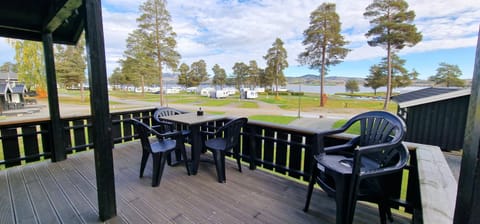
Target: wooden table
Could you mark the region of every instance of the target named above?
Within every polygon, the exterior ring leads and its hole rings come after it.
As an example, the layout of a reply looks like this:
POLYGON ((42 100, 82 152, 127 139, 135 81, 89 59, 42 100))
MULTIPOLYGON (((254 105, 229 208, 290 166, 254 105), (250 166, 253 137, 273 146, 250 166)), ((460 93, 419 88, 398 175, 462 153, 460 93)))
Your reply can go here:
POLYGON ((227 116, 219 115, 209 115, 207 114, 199 116, 195 113, 186 113, 184 114, 175 115, 169 116, 161 117, 162 120, 183 124, 188 126, 191 132, 191 155, 192 153, 191 160, 191 174, 195 175, 198 170, 202 148, 202 140, 200 132, 200 128, 204 123, 220 120, 225 118, 227 116))

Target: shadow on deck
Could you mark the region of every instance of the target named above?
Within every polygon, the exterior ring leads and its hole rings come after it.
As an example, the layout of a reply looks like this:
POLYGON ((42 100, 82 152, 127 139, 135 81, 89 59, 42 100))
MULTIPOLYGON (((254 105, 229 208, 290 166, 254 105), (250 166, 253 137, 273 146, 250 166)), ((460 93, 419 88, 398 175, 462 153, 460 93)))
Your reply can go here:
MULTIPOLYGON (((151 161, 148 162, 144 178, 138 179, 141 150, 139 141, 115 146, 114 154, 117 207, 117 217, 106 223, 335 223, 335 201, 318 190, 313 195, 309 213, 302 212, 307 189, 305 185, 258 170, 253 171, 244 166, 242 174, 238 172, 233 162, 227 162, 227 184, 217 183, 214 165, 210 163, 201 163, 198 174, 194 176, 188 176, 183 165, 172 167, 166 166, 160 187, 151 188, 151 161)), ((97 198, 93 150, 69 156, 67 160, 57 163, 41 162, 15 167, 0 171, 0 223, 94 223, 99 222, 97 210, 97 198)), ((379 223, 377 208, 358 203, 354 223, 379 223)), ((394 223, 410 223, 410 219, 396 215, 394 223)))

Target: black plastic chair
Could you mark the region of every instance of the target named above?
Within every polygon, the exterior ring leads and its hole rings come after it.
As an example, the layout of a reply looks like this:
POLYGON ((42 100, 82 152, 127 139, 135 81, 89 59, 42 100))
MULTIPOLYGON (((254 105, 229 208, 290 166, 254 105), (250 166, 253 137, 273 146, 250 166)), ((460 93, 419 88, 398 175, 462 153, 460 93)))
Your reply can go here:
MULTIPOLYGON (((176 126, 174 123, 160 119, 163 117, 187 113, 185 112, 174 108, 168 107, 160 107, 156 109, 153 116, 153 120, 154 120, 152 128, 161 133, 169 132, 174 131, 176 130, 176 126)), ((191 131, 188 129, 183 129, 181 130, 180 130, 183 137, 185 143, 190 143, 191 137, 190 139, 191 131)), ((180 161, 180 153, 176 151, 175 156, 176 162, 180 161)), ((172 164, 170 156, 167 161, 169 165, 173 165, 172 164)))
POLYGON ((241 168, 239 148, 239 139, 241 128, 248 122, 248 118, 238 118, 228 122, 223 126, 219 128, 214 132, 202 131, 202 137, 204 137, 204 147, 212 152, 217 172, 218 182, 222 183, 226 183, 225 166, 225 152, 232 150, 235 157, 237 161, 239 172, 242 172, 241 168), (207 136, 214 136, 210 138, 206 140, 207 136))
MULTIPOLYGON (((172 132, 160 133, 153 129, 147 125, 140 121, 135 119, 131 119, 131 121, 134 125, 141 141, 142 149, 142 155, 140 173, 140 178, 142 178, 149 155, 152 154, 153 171, 152 178, 152 187, 155 187, 159 185, 162 177, 163 171, 167 157, 171 152, 178 148, 181 152, 184 158, 186 158, 186 152, 181 132, 177 131, 172 132), (151 142, 150 137, 152 135, 156 135, 157 141, 151 142)), ((190 175, 190 170, 186 161, 185 164, 187 170, 187 174, 190 175)))
POLYGON ((321 148, 319 154, 314 156, 312 175, 309 185, 304 212, 308 211, 310 201, 314 185, 318 183, 325 192, 336 200, 336 223, 352 223, 357 200, 373 202, 378 204, 381 224, 386 223, 387 216, 392 222, 391 209, 393 200, 399 198, 403 168, 407 163, 409 156, 408 150, 402 142, 406 132, 406 126, 402 119, 395 115, 384 111, 372 111, 355 116, 340 128, 335 130, 319 133, 323 137, 344 132, 355 123, 360 123, 360 135, 344 144, 329 147, 321 148))

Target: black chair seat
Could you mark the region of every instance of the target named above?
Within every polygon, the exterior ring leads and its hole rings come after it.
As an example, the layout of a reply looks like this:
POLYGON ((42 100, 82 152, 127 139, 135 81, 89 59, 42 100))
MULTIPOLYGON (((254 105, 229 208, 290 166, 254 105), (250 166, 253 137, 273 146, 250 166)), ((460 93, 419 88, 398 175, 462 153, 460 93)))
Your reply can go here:
POLYGON ((205 141, 205 147, 214 150, 221 151, 226 150, 227 142, 225 139, 221 138, 213 138, 215 139, 210 139, 205 141))
MULTIPOLYGON (((340 173, 346 175, 352 175, 352 169, 354 165, 354 161, 352 157, 348 157, 341 155, 332 155, 320 157, 318 155, 314 157, 317 162, 317 168, 325 171, 323 172, 335 171, 333 172, 340 173)), ((379 164, 372 160, 367 158, 363 158, 361 162, 360 173, 364 170, 371 170, 380 168, 380 164, 379 164)))
POLYGON ((167 140, 161 141, 156 141, 152 143, 151 144, 151 148, 153 153, 166 152, 170 151, 175 150, 176 146, 176 140, 172 140, 168 139, 167 140))

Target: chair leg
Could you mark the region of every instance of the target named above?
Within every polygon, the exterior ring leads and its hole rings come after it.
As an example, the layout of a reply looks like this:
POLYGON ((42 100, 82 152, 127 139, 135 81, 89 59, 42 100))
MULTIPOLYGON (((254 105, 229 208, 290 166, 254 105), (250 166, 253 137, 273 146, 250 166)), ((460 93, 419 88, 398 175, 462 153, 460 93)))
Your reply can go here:
POLYGON ((154 187, 159 186, 163 172, 166 160, 166 155, 165 157, 164 153, 159 153, 157 154, 153 154, 153 168, 152 187, 154 187))
POLYGON ((349 223, 349 220, 354 216, 350 214, 351 212, 349 204, 349 202, 353 201, 354 205, 356 202, 355 200, 350 200, 349 197, 349 187, 345 186, 347 179, 348 178, 341 177, 335 179, 336 193, 335 191, 336 207, 336 223, 339 224, 343 224, 352 223, 353 219, 349 223))
POLYGON ((172 161, 172 156, 169 152, 166 156, 167 158, 166 157, 167 165, 172 166, 174 165, 172 161))
POLYGON ((242 172, 241 162, 241 158, 239 153, 238 152, 234 152, 235 157, 236 159, 239 172, 242 172))
POLYGON ((220 183, 224 183, 225 181, 225 156, 223 151, 220 151, 212 150, 213 155, 216 168, 217 172, 217 176, 219 184, 220 183))
POLYGON ((387 222, 387 216, 389 220, 391 222, 393 222, 392 214, 390 208, 387 203, 380 201, 378 204, 380 218, 381 224, 386 224, 387 222))
POLYGON ((308 212, 310 202, 313 190, 316 180, 317 175, 317 171, 315 167, 312 172, 311 178, 308 186, 307 195, 304 209, 304 212, 308 212))
POLYGON ((141 162, 140 173, 139 177, 142 178, 143 176, 143 175, 147 161, 150 153, 149 152, 143 151, 142 156, 141 162))
POLYGON ((183 157, 183 161, 184 161, 188 176, 190 176, 191 175, 189 165, 188 159, 185 147, 183 144, 181 147, 180 145, 180 150, 183 157))

